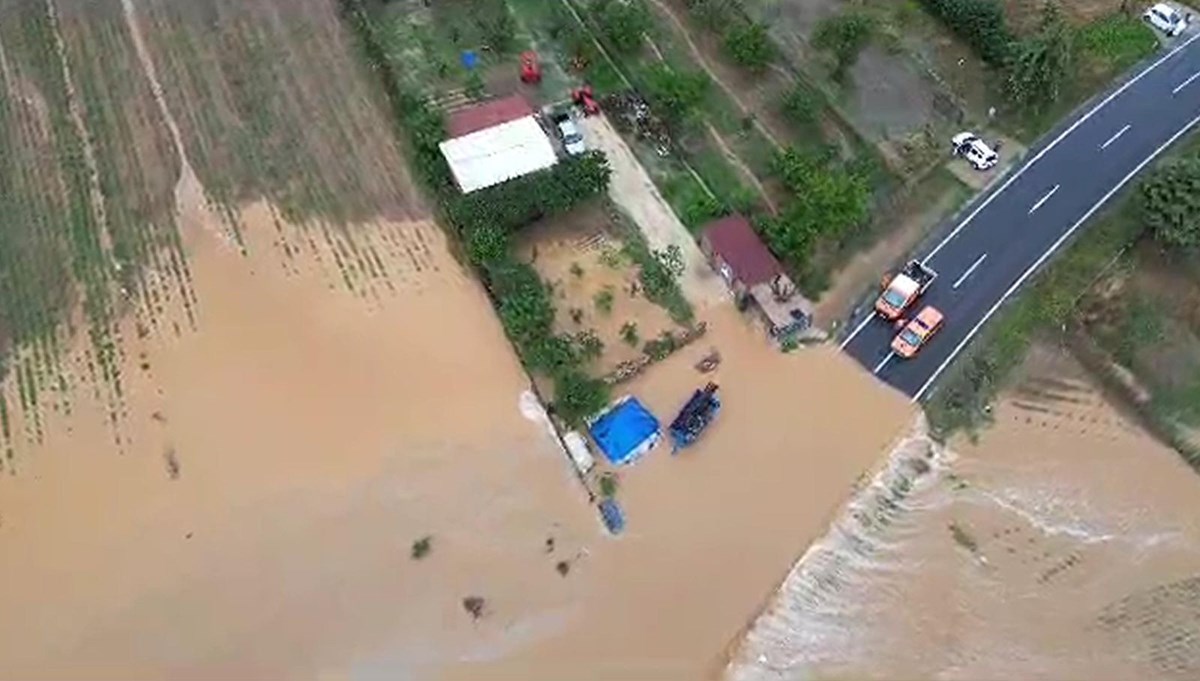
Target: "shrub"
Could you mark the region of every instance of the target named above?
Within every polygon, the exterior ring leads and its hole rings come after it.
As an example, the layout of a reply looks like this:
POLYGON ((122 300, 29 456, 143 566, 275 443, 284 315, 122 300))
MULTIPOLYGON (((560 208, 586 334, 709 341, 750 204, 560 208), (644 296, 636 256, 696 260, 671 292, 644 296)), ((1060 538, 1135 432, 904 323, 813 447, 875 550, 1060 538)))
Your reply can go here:
POLYGON ((664 64, 656 64, 647 69, 644 81, 643 93, 659 115, 669 123, 679 124, 691 117, 707 95, 711 83, 706 74, 699 72, 677 71, 664 64))
POLYGON ((873 30, 873 24, 869 17, 856 13, 848 13, 830 17, 819 22, 813 35, 813 44, 817 49, 825 51, 833 55, 835 63, 833 74, 834 79, 839 81, 843 80, 848 69, 855 63, 859 54, 869 41, 873 30))
POLYGON ((593 301, 596 308, 606 315, 611 313, 615 298, 614 293, 611 287, 606 287, 594 295, 593 301))
POLYGON ((421 559, 427 555, 431 549, 432 537, 427 535, 413 542, 411 549, 411 557, 416 560, 421 559))
POLYGON ((604 347, 603 343, 594 330, 590 329, 579 333, 573 339, 579 353, 580 358, 584 361, 591 361, 599 358, 603 353, 604 347))
POLYGON ((607 473, 599 479, 599 484, 601 496, 605 498, 611 498, 615 496, 618 488, 618 480, 615 474, 611 473, 607 473))
POLYGON ((925 7, 965 41, 987 62, 1000 67, 1007 60, 1010 46, 1014 38, 1006 24, 1001 6, 996 0, 920 0, 925 7))
POLYGON ((792 89, 787 92, 782 101, 782 108, 787 117, 795 123, 806 125, 815 122, 819 113, 825 105, 824 96, 818 91, 799 81, 792 89))
POLYGON ((1011 98, 1017 103, 1037 111, 1058 99, 1064 82, 1071 73, 1072 48, 1070 31, 1062 17, 1057 4, 1049 1, 1044 7, 1041 25, 1037 34, 1014 43, 1011 49, 1006 84, 1011 98))
POLYGON ((636 322, 627 322, 620 328, 620 335, 625 343, 632 347, 636 347, 639 341, 638 326, 636 322))
POLYGON ((863 177, 833 164, 829 158, 788 149, 777 155, 773 162, 773 169, 792 196, 778 216, 761 219, 758 226, 775 252, 796 267, 803 266, 816 239, 823 237, 837 239, 847 230, 862 223, 868 216, 869 187, 863 177))
POLYGON ((1156 240, 1165 247, 1172 250, 1193 251, 1200 247, 1200 158, 1192 157, 1163 163, 1141 182, 1138 194, 1138 206, 1144 223, 1150 230, 1156 240))
POLYGON ((716 218, 723 216, 727 212, 724 205, 716 198, 705 193, 696 192, 688 201, 684 207, 681 218, 685 225, 693 228, 698 227, 716 218))
POLYGON ((590 377, 575 368, 558 373, 555 377, 554 388, 554 406, 558 416, 571 426, 579 425, 584 419, 601 411, 608 404, 610 392, 609 387, 604 381, 590 377))
POLYGON ((602 32, 615 51, 623 53, 633 53, 642 47, 644 35, 652 25, 648 9, 640 0, 603 0, 596 9, 595 14, 602 32))
POLYGON ((730 21, 734 19, 734 11, 730 4, 731 0, 684 0, 689 12, 701 25, 710 30, 718 31, 728 25, 730 21))
POLYGON ((756 22, 735 26, 726 32, 723 43, 726 51, 734 61, 742 66, 758 71, 762 70, 775 56, 774 45, 770 40, 763 25, 756 22))
POLYGON ((514 231, 544 216, 564 212, 582 201, 602 193, 608 187, 611 171, 603 153, 593 150, 581 155, 565 158, 552 167, 484 189, 452 198, 447 204, 447 213, 452 223, 463 233, 468 235, 478 228, 487 226, 514 231))

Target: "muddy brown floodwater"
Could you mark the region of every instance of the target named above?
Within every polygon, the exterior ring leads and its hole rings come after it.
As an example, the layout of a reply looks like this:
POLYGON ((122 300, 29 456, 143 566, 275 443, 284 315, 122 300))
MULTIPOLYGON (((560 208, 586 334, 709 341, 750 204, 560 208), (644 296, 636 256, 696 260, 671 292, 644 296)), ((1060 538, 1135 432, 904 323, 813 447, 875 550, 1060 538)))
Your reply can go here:
POLYGON ((1174 453, 1153 440, 1110 406, 1073 361, 1042 347, 1030 358, 1023 383, 996 408, 996 423, 976 444, 956 440, 948 450, 935 447, 918 430, 895 451, 886 473, 849 504, 831 530, 800 562, 733 658, 727 676, 736 680, 828 678, 1051 679, 1196 679, 1200 671, 1200 480, 1174 453))

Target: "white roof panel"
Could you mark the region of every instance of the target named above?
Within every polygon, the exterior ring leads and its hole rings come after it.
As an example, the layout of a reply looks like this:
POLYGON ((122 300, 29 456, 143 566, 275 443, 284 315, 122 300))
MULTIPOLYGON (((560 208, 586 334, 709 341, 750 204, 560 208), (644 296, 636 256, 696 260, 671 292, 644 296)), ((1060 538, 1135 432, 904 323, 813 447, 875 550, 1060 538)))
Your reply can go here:
POLYGON ((558 161, 548 136, 532 115, 441 142, 439 146, 464 194, 481 189, 552 166, 558 161))

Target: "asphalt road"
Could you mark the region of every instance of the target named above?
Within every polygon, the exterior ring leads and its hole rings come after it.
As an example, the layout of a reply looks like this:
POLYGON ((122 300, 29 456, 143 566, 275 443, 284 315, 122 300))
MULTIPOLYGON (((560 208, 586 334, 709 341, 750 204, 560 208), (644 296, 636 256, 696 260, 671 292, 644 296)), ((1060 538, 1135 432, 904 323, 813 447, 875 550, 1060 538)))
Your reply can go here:
POLYGON ((927 396, 939 377, 1001 306, 1054 254, 1086 227, 1087 220, 1140 171, 1169 146, 1200 123, 1200 31, 1177 38, 1174 44, 1097 101, 1088 104, 1031 148, 1022 164, 1009 170, 1005 178, 975 199, 957 219, 941 227, 943 236, 916 256, 940 275, 911 312, 923 305, 934 305, 947 316, 944 327, 915 358, 905 360, 892 354, 889 347, 896 330, 868 310, 851 320, 851 330, 841 347, 883 380, 917 400, 927 396))

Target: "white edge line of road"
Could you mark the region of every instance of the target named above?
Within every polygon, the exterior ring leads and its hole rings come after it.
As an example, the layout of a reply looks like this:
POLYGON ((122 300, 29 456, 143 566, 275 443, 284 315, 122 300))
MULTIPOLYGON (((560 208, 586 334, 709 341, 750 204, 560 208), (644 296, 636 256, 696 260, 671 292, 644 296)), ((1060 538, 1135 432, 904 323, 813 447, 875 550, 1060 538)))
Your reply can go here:
POLYGON ((1199 114, 1157 148, 1112 188, 1063 234, 1011 285, 938 367, 912 398, 913 403, 919 401, 924 394, 942 372, 947 367, 1001 306, 1045 260, 1049 257, 1085 222, 1132 178, 1166 149, 1200 122, 1199 114))
MULTIPOLYGON (((1063 139, 1098 111, 1151 71, 1188 46, 1200 37, 1199 31, 1185 42, 1173 48, 1110 94, 1060 134, 1030 160, 1024 164, 995 191, 991 194, 977 207, 920 262, 924 265, 966 226, 980 212, 1005 190, 1030 167, 1052 149, 1063 139)), ((838 348, 843 349, 863 330, 873 317, 872 312, 849 334, 838 348)))
POLYGON ((1200 39, 1199 31, 1182 44, 1175 47, 1116 89, 1062 132, 1006 180, 1001 187, 991 194, 978 206, 922 260, 922 264, 926 264, 980 212, 1002 193, 1026 171, 1071 133, 1114 99, 1150 72, 1198 39, 1200 39))

